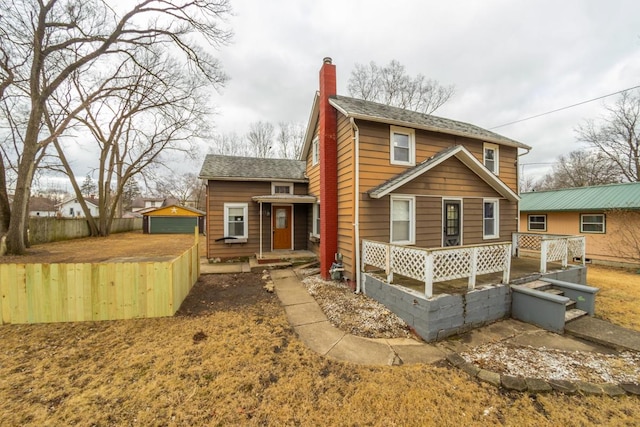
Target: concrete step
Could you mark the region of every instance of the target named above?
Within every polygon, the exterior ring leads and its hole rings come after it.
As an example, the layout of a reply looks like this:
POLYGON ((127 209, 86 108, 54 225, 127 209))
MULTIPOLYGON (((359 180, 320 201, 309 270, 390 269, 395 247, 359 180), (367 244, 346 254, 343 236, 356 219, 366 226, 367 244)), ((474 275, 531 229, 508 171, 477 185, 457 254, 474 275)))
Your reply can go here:
POLYGON ((579 309, 573 308, 572 309, 568 309, 566 313, 565 314, 565 323, 566 323, 584 316, 587 315, 587 312, 579 309))
POLYGON ((545 289, 544 292, 552 294, 557 295, 563 296, 564 294, 565 293, 561 290, 554 288, 547 288, 549 289, 545 289))

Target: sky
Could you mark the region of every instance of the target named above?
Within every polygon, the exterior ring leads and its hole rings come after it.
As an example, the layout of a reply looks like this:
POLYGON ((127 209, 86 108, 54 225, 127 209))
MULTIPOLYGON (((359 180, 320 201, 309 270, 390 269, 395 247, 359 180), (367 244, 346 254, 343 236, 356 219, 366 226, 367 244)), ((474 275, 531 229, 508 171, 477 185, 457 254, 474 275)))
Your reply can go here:
MULTIPOLYGON (((348 95, 347 82, 356 63, 365 64, 371 61, 383 66, 394 58, 404 65, 409 75, 422 74, 443 84, 455 86, 455 97, 433 114, 489 128, 640 85, 640 1, 518 1, 514 0, 454 1, 386 1, 230 0, 235 14, 226 22, 234 31, 233 42, 215 52, 231 79, 219 93, 213 93, 211 101, 219 112, 214 118, 217 132, 245 134, 253 121, 273 122, 288 121, 307 123, 314 94, 318 87, 318 73, 324 57, 331 57, 337 69, 338 94, 348 95)), ((613 96, 553 114, 496 129, 498 133, 532 146, 531 152, 520 159, 524 176, 541 177, 559 156, 583 147, 576 139, 575 128, 587 119, 597 119, 605 115, 604 104, 612 105, 617 98, 613 96)))

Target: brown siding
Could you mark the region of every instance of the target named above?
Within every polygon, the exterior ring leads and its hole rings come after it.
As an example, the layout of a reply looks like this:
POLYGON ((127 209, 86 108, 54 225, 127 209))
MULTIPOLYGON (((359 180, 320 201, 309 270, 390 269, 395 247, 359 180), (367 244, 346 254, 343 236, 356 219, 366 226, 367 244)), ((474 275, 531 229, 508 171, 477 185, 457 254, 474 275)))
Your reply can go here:
POLYGON ((294 205, 294 250, 307 250, 308 232, 308 226, 307 219, 309 216, 308 212, 311 205, 302 204, 294 205))
POLYGON ((598 211, 591 212, 520 212, 520 231, 523 232, 568 235, 584 235, 586 242, 586 257, 591 259, 612 262, 639 263, 638 254, 633 254, 634 250, 629 241, 635 239, 639 236, 637 230, 640 230, 640 213, 631 211, 609 212, 598 211), (580 214, 605 214, 605 233, 580 233, 580 214), (547 232, 533 231, 528 231, 528 215, 547 215, 547 232))
MULTIPOLYGON (((360 166, 361 190, 366 191, 386 181, 392 177, 404 171, 409 167, 390 164, 390 125, 363 121, 357 121, 360 131, 360 166)), ((421 162, 445 149, 455 145, 462 145, 480 161, 483 161, 483 141, 420 130, 415 130, 416 142, 416 164, 421 162)), ((499 178, 514 191, 517 192, 517 169, 515 165, 517 158, 517 149, 512 147, 499 146, 499 178)), ((479 179, 474 175, 474 181, 479 179)))
MULTIPOLYGON (((416 246, 428 248, 437 247, 441 247, 442 237, 442 199, 438 197, 416 197, 416 246)), ((389 228, 390 224, 386 226, 389 228)))
MULTIPOLYGON (((314 196, 320 201, 320 169, 319 164, 313 166, 313 148, 311 147, 308 152, 306 160, 306 174, 309 180, 308 189, 308 194, 314 196)), ((315 254, 319 254, 319 243, 308 240, 307 249, 314 252, 315 254)), ((307 230, 313 230, 313 212, 310 207, 307 222, 307 230)), ((318 137, 318 124, 314 132, 313 138, 318 137)))
POLYGON ((338 130, 337 134, 338 150, 338 250, 343 256, 343 261, 347 277, 352 279, 354 257, 353 253, 354 249, 354 232, 353 228, 354 218, 354 155, 353 131, 350 123, 343 115, 338 114, 338 130))

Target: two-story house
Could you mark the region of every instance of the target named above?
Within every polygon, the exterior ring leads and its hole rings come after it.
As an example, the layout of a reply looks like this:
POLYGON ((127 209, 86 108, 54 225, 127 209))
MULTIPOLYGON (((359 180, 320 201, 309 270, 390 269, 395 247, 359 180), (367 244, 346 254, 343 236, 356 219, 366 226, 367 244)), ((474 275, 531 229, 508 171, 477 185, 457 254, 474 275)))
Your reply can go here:
POLYGON ((300 160, 258 159, 207 155, 199 178, 207 180, 208 258, 229 258, 254 255, 263 251, 309 249, 317 253, 321 263, 321 274, 327 278, 336 253, 342 254, 345 278, 357 282, 360 246, 363 239, 424 247, 458 246, 508 240, 518 229, 518 149, 530 150, 526 145, 474 125, 358 99, 337 95, 336 70, 330 58, 325 58, 320 73, 320 87, 314 99, 300 160))

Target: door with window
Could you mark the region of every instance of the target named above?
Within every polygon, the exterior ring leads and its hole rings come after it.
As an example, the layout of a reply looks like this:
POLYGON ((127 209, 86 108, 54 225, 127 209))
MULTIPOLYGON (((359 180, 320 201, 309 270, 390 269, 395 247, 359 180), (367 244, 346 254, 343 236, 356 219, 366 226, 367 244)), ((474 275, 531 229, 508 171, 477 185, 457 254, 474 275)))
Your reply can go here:
POLYGON ((273 244, 273 250, 292 249, 292 206, 274 206, 272 213, 273 244))
POLYGON ((457 200, 444 200, 443 207, 443 247, 452 246, 457 246, 461 245, 461 201, 457 200))

